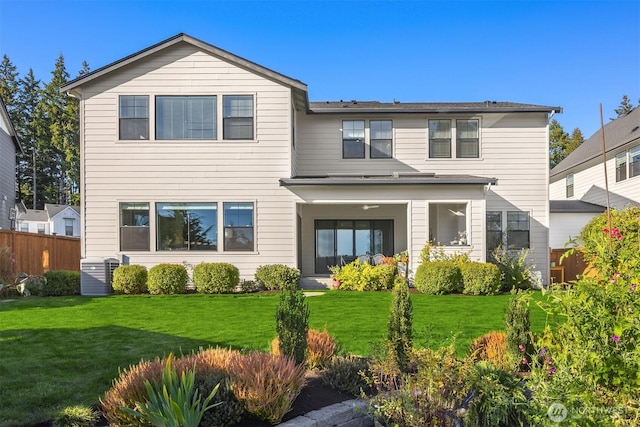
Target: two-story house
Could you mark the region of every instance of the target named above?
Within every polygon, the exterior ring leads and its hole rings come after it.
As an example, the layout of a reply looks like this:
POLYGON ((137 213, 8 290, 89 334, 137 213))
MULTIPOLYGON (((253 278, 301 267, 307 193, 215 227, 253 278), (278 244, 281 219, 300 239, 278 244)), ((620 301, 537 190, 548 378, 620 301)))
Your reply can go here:
POLYGON ((16 229, 23 232, 28 232, 42 234, 53 234, 72 237, 80 237, 80 211, 78 206, 54 204, 45 204, 44 210, 28 209, 18 212, 16 224, 16 229))
MULTIPOLYGON (((551 236, 550 247, 559 248, 572 237, 576 237, 587 222, 599 213, 603 212, 607 204, 607 195, 605 181, 605 166, 603 162, 603 141, 602 130, 598 130, 550 171, 551 222, 550 229, 551 236)), ((640 205, 640 108, 636 108, 629 113, 606 124, 604 130, 607 181, 609 192, 609 203, 612 208, 624 209, 627 205, 640 205)))
POLYGON ((8 230, 15 227, 15 218, 16 212, 15 208, 16 182, 16 153, 22 153, 22 149, 16 133, 7 111, 4 101, 0 96, 0 229, 4 229, 8 230))
POLYGON ((62 90, 79 99, 81 119, 82 233, 82 256, 86 258, 116 257, 149 267, 162 262, 189 263, 225 261, 237 265, 243 278, 251 278, 259 265, 281 263, 300 268, 306 283, 326 281, 329 267, 367 253, 391 255, 406 250, 410 258, 410 271, 417 267, 421 250, 428 240, 444 245, 447 251, 470 251, 473 258, 484 262, 488 252, 500 242, 512 248, 529 248, 545 282, 548 278, 548 117, 561 108, 504 102, 445 103, 309 102, 307 85, 182 33, 67 83, 62 90))

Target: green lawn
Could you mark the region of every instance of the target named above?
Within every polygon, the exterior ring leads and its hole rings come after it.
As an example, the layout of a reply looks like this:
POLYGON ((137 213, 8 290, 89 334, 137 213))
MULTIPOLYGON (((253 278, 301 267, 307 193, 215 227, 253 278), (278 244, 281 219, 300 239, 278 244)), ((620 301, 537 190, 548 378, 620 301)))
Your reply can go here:
MULTIPOLYGON (((74 404, 95 405, 117 375, 119 369, 144 359, 166 355, 170 352, 187 353, 200 347, 217 346, 245 349, 267 350, 275 334, 275 314, 279 299, 278 294, 252 294, 248 295, 220 295, 136 296, 29 298, 6 301, 0 300, 0 426, 30 425, 51 419, 55 410, 74 404)), ((472 339, 489 331, 503 329, 503 319, 510 295, 486 297, 452 296, 434 296, 411 294, 414 310, 414 342, 417 347, 439 347, 456 334, 458 354, 463 355, 472 339)), ((345 351, 362 355, 370 355, 373 344, 385 338, 391 293, 326 292, 306 299, 310 309, 310 328, 327 329, 345 351)), ((533 331, 542 331, 545 314, 533 304, 531 320, 533 331)))

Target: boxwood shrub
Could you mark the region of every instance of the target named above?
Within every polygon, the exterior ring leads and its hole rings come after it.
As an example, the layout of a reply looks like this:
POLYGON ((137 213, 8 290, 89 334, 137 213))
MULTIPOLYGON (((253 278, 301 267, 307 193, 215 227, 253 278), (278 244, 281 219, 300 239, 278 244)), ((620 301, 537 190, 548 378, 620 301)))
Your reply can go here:
POLYGON ((501 285, 501 274, 500 270, 495 264, 474 262, 462 263, 460 267, 463 285, 463 293, 469 295, 494 295, 499 292, 501 285))
POLYGON ((42 296, 57 296, 80 295, 80 271, 74 271, 58 270, 56 271, 49 271, 44 273, 44 277, 46 281, 42 291, 42 296))
POLYGON ((238 268, 231 264, 227 263, 201 263, 196 266, 193 271, 193 281, 196 288, 197 292, 210 294, 217 293, 232 293, 239 283, 239 272, 238 268))
POLYGON ((414 281, 414 285, 420 292, 428 294, 444 294, 457 293, 462 291, 460 269, 457 263, 450 261, 432 261, 421 263, 417 270, 414 281))
POLYGON ((115 294, 140 294, 148 292, 147 281, 148 275, 146 267, 139 265, 122 265, 114 270, 112 282, 112 287, 115 294))
POLYGON ((186 268, 180 264, 170 264, 159 264, 151 268, 148 272, 148 286, 150 294, 180 294, 185 293, 188 279, 186 268))
POLYGON ((298 286, 298 282, 301 275, 300 270, 281 264, 270 264, 268 265, 263 265, 258 267, 255 273, 255 277, 257 282, 269 290, 296 290, 298 286))

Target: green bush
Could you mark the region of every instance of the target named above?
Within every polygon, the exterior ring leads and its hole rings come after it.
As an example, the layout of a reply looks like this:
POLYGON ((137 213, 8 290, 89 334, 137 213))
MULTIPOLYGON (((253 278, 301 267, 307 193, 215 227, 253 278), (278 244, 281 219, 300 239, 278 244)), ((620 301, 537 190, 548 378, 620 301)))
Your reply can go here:
POLYGON ((281 264, 271 264, 258 267, 255 273, 255 278, 257 282, 269 290, 287 290, 291 291, 297 289, 299 280, 301 275, 300 270, 281 264))
POLYGON ((113 273, 112 286, 114 293, 119 294, 140 294, 148 292, 147 281, 148 274, 146 267, 139 265, 123 265, 116 268, 113 273))
POLYGON ((527 411, 529 407, 525 391, 525 383, 512 373, 485 362, 480 362, 471 369, 470 375, 471 397, 469 407, 466 414, 465 425, 474 426, 501 427, 522 426, 527 425, 527 411))
POLYGON ((368 359, 362 357, 351 355, 345 356, 334 356, 322 372, 322 381, 334 389, 350 393, 356 396, 369 389, 367 379, 369 375, 369 363, 368 359))
POLYGON ((417 269, 414 281, 414 285, 420 292, 428 294, 444 294, 457 293, 462 291, 461 282, 461 276, 460 269, 457 263, 453 261, 433 261, 422 263, 417 269))
POLYGON ((409 358, 413 345, 412 334, 413 307, 410 297, 408 285, 405 280, 399 278, 393 290, 393 294, 388 323, 388 332, 387 339, 393 351, 398 367, 401 371, 405 371, 409 362, 409 358))
POLYGON ((47 282, 44 276, 30 276, 25 273, 19 273, 16 275, 16 279, 25 285, 25 295, 41 296, 45 296, 45 286, 47 282))
POLYGON ((58 271, 49 271, 44 273, 44 277, 46 280, 43 290, 43 296, 57 296, 80 295, 80 271, 70 271, 60 270, 58 271))
POLYGON ((388 290, 393 288, 395 278, 397 271, 397 267, 392 264, 385 264, 373 266, 368 263, 361 263, 357 260, 342 267, 333 275, 340 283, 340 290, 373 291, 388 290))
POLYGON ((70 406, 72 407, 67 407, 59 411, 56 415, 53 422, 53 427, 90 427, 95 425, 99 420, 99 413, 91 408, 83 406, 70 406))
POLYGON ((238 400, 233 393, 231 386, 231 381, 228 373, 223 370, 208 372, 204 374, 196 370, 195 386, 201 396, 208 396, 217 385, 219 387, 217 392, 211 401, 212 404, 221 403, 203 414, 201 426, 229 426, 239 423, 247 414, 245 408, 238 400))
POLYGON ((150 294, 180 294, 185 293, 188 277, 186 269, 183 265, 177 264, 158 264, 150 269, 148 272, 148 286, 150 294))
POLYGON ((501 285, 501 274, 499 268, 494 264, 489 263, 467 262, 460 266, 463 285, 463 293, 469 295, 493 295, 499 292, 501 285))
POLYGON ((505 318, 506 341, 507 351, 513 363, 517 365, 519 371, 527 371, 530 367, 531 358, 530 356, 533 352, 533 348, 531 340, 530 315, 530 310, 528 304, 530 299, 530 295, 522 293, 510 299, 508 309, 505 318))
POLYGON ((212 293, 232 293, 239 283, 239 272, 238 268, 231 264, 227 263, 201 263, 196 266, 193 271, 193 281, 197 291, 200 293, 214 294, 212 293))
POLYGON ((305 302, 305 298, 302 291, 295 292, 283 292, 281 296, 276 315, 276 331, 278 336, 281 355, 292 357, 297 365, 303 364, 306 358, 306 354, 308 334, 308 328, 309 308, 305 302))
POLYGON ((491 257, 500 270, 502 280, 501 291, 508 292, 514 289, 519 289, 523 290, 532 288, 532 284, 535 283, 533 272, 534 266, 528 263, 529 249, 513 250, 506 249, 499 245, 492 253, 491 257))

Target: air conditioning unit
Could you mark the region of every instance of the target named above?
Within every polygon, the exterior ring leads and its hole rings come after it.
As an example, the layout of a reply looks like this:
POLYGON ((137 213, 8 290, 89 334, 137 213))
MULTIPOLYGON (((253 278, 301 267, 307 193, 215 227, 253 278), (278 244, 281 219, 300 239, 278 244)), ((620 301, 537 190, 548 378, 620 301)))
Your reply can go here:
POLYGON ((115 258, 95 258, 91 259, 83 259, 80 261, 81 269, 81 295, 90 296, 99 296, 110 295, 112 292, 112 284, 113 272, 120 264, 119 260, 115 258))

